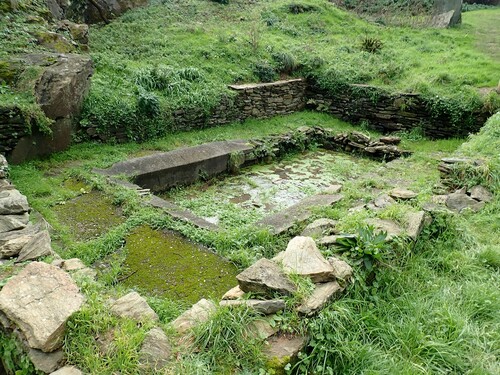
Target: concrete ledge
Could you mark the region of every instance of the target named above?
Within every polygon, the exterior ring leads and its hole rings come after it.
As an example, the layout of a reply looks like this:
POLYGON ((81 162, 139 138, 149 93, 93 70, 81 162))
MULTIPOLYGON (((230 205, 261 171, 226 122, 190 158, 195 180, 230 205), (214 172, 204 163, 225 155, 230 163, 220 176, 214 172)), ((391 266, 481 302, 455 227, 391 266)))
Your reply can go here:
POLYGON ((137 184, 154 192, 164 191, 172 187, 191 184, 202 178, 210 178, 228 171, 231 154, 253 151, 253 147, 244 141, 220 141, 187 148, 178 149, 169 152, 156 154, 120 162, 105 170, 93 170, 97 173, 109 176, 121 175, 131 179, 137 184))

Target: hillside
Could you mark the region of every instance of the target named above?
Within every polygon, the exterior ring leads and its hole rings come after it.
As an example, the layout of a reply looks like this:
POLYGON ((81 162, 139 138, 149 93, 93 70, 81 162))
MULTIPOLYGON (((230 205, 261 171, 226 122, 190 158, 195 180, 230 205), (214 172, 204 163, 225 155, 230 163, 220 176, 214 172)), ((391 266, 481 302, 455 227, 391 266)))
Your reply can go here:
MULTIPOLYGON (((310 375, 357 374, 500 374, 500 7, 463 12, 463 24, 449 29, 424 28, 397 13, 399 25, 406 21, 414 26, 391 26, 377 16, 350 12, 327 0, 152 0, 148 7, 133 9, 108 23, 89 25, 89 43, 72 43, 69 50, 48 57, 46 65, 68 52, 92 57, 94 70, 82 113, 65 125, 75 130, 68 150, 14 164, 0 156, 0 375, 50 373, 63 365, 74 366, 86 374, 117 374, 205 375, 205 374, 310 375), (236 275, 264 260, 275 267, 265 272, 275 277, 288 267, 280 260, 297 237, 309 238, 317 252, 308 257, 328 263, 327 275, 300 274, 288 268, 285 278, 290 289, 244 290, 236 275), (46 291, 50 298, 28 293, 16 297, 16 288, 27 290, 31 280, 65 278, 71 287, 46 291), (251 115, 238 120, 208 123, 211 115, 243 109, 259 117, 259 102, 272 109, 258 119, 251 115), (75 294, 79 305, 70 309, 69 319, 47 333, 55 315, 38 311, 59 311, 75 302, 57 300, 61 295, 75 294), (336 106, 345 106, 346 112, 374 112, 379 121, 351 123, 333 115, 336 106), (202 298, 209 299, 210 313, 198 311, 186 330, 176 320, 202 298), (21 339, 31 332, 30 318, 40 324, 31 331, 42 332, 49 339, 36 347, 21 339), (48 250, 26 262, 22 251, 42 233, 48 243, 37 243, 36 250, 48 250), (28 268, 43 267, 53 273, 37 279, 38 274, 19 280, 28 268), (489 118, 477 134, 468 134, 468 120, 489 118), (14 320, 7 303, 17 304, 30 319, 14 320), (135 292, 144 298, 125 302, 120 313, 115 306, 135 292), (239 285, 241 290, 220 305, 227 289, 239 285), (315 293, 326 286, 335 290, 324 299, 315 293), (292 103, 292 110, 280 113, 276 103, 292 103), (283 342, 284 354, 275 356, 276 342, 283 342), (25 300, 48 308, 25 309, 25 300), (181 127, 174 121, 179 112, 187 126, 181 127), (262 303, 272 302, 261 310, 252 307, 262 303), (323 95, 307 96, 313 88, 323 95), (8 199, 17 194, 18 207, 8 199), (328 98, 343 98, 334 105, 328 98), (408 127, 397 122, 409 118, 408 127), (378 126, 388 119, 389 127, 378 126)), ((26 127, 49 126, 34 96, 41 68, 28 68, 21 75, 12 74, 12 57, 49 51, 34 36, 57 30, 42 0, 20 0, 16 11, 6 12, 0 0, 0 110, 6 107, 6 132, 17 105, 30 116, 26 127)), ((414 0, 390 2, 399 10, 414 0)), ((346 6, 369 1, 339 1, 346 6)), ((57 31, 71 41, 68 31, 57 31)))

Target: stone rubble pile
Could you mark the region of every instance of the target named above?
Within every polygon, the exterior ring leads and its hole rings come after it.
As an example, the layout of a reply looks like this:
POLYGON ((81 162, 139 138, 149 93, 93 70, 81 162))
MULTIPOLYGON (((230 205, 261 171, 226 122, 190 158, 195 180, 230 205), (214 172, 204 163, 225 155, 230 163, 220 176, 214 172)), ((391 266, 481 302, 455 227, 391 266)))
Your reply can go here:
POLYGON ((79 272, 92 277, 96 275, 78 259, 62 261, 52 250, 49 232, 41 226, 29 222, 30 207, 26 198, 8 180, 8 165, 6 159, 0 154, 0 264, 14 261, 19 272, 10 278, 0 290, 0 328, 14 335, 21 343, 29 358, 37 370, 49 374, 57 370, 57 374, 80 374, 79 369, 64 367, 64 355, 61 349, 66 323, 72 314, 79 310, 84 301, 84 297, 70 275, 70 272, 79 272), (50 255, 57 257, 53 264, 35 261, 50 255))
POLYGON ((401 142, 399 137, 382 137, 377 140, 371 138, 363 133, 354 131, 352 132, 336 133, 332 130, 323 128, 319 126, 309 127, 305 126, 284 134, 265 137, 261 139, 252 139, 248 142, 255 147, 252 152, 245 155, 245 160, 244 164, 248 165, 254 162, 264 160, 285 154, 285 153, 302 149, 311 144, 315 144, 326 149, 354 153, 358 153, 376 159, 389 161, 397 158, 411 155, 410 151, 401 150, 397 145, 401 142))
MULTIPOLYGON (((437 207, 444 206, 448 209, 459 214, 469 209, 473 212, 477 212, 483 208, 486 203, 490 202, 493 198, 493 194, 483 186, 477 185, 469 189, 463 188, 454 191, 448 194, 433 196, 433 202, 426 207, 431 210, 437 207)), ((481 160, 476 160, 468 158, 453 157, 451 158, 443 158, 437 168, 441 174, 441 179, 444 185, 452 186, 453 177, 460 178, 461 174, 468 170, 472 173, 476 169, 480 175, 482 173, 480 169, 484 167, 485 163, 481 160)))

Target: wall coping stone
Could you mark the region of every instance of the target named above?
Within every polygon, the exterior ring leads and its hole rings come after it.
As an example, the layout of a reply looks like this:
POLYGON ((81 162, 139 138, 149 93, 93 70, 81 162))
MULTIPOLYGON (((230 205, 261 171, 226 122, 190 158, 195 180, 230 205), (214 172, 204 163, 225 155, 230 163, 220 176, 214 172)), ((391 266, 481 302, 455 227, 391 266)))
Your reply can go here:
POLYGON ((298 79, 282 80, 265 83, 253 83, 237 85, 229 85, 228 87, 234 90, 245 90, 249 89, 267 87, 278 86, 282 86, 287 85, 291 83, 298 82, 305 82, 305 80, 301 78, 296 78, 298 79))

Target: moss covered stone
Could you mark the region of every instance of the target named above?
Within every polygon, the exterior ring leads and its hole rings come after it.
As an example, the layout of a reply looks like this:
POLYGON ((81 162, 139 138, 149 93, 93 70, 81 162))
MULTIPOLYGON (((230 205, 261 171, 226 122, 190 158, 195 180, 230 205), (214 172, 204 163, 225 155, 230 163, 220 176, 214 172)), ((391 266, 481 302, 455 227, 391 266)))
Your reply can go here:
POLYGON ((233 264, 217 255, 195 244, 172 232, 163 232, 154 230, 148 226, 140 226, 126 238, 126 244, 125 249, 127 253, 125 264, 132 274, 125 282, 127 285, 137 287, 151 293, 175 299, 179 299, 193 304, 202 298, 220 298, 224 293, 235 285, 237 270, 233 264))

